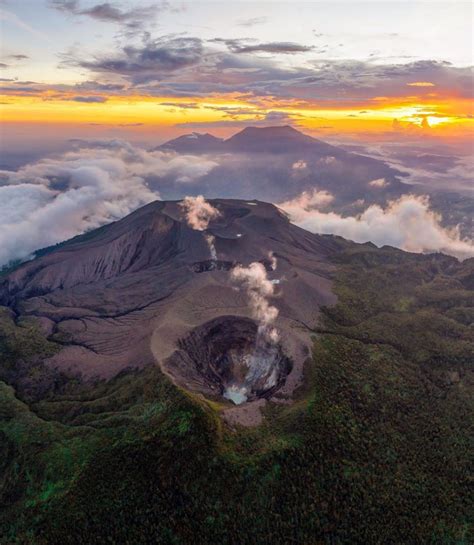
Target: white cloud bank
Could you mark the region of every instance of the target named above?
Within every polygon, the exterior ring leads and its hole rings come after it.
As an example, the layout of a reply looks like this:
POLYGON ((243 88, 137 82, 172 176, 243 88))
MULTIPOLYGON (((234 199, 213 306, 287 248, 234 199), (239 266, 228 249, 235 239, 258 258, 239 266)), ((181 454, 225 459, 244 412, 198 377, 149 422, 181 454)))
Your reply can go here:
POLYGON ((430 209, 428 197, 405 195, 397 200, 390 201, 385 208, 373 204, 358 216, 343 217, 337 213, 321 211, 320 192, 314 191, 313 193, 305 192, 296 198, 277 205, 287 213, 295 224, 312 232, 324 234, 334 234, 361 243, 370 241, 379 246, 388 245, 412 252, 441 252, 462 259, 474 256, 474 241, 461 239, 459 228, 446 229, 440 224, 441 217, 430 209))
POLYGON ((176 181, 189 182, 210 171, 216 164, 208 160, 192 156, 180 156, 160 151, 150 152, 136 148, 125 142, 112 140, 108 141, 76 141, 78 148, 57 158, 48 158, 23 167, 17 171, 0 171, 0 267, 15 259, 26 259, 36 250, 62 241, 111 221, 121 218, 140 206, 159 198, 159 194, 148 187, 146 181, 147 176, 172 176, 176 181))

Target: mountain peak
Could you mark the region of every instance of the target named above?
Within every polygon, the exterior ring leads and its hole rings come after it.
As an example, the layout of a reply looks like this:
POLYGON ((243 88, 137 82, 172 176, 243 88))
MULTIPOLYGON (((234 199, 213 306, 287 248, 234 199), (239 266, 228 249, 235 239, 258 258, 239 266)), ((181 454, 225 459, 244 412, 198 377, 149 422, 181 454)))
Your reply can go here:
POLYGON ((230 138, 224 141, 224 145, 233 151, 237 151, 241 152, 245 151, 250 152, 256 151, 261 152, 288 152, 300 150, 315 145, 324 143, 307 135, 288 125, 282 126, 258 127, 247 127, 230 138))
POLYGON ((180 136, 163 144, 154 149, 171 150, 182 153, 201 153, 243 151, 258 151, 269 152, 292 151, 291 148, 295 146, 306 147, 318 144, 326 145, 325 143, 301 132, 289 125, 261 127, 252 126, 246 127, 226 140, 216 137, 211 134, 194 132, 180 136))
POLYGON ((298 138, 306 141, 309 139, 313 140, 311 137, 289 125, 285 125, 281 126, 258 127, 252 126, 247 127, 230 137, 226 142, 250 136, 254 137, 265 138, 298 138))
POLYGON ((168 150, 169 149, 179 152, 200 152, 215 151, 221 147, 223 142, 222 138, 218 138, 209 133, 205 133, 191 132, 193 133, 186 134, 166 142, 151 151, 162 149, 168 150))
POLYGON ((241 134, 256 133, 264 134, 287 135, 291 135, 298 134, 303 135, 302 132, 289 125, 277 125, 275 126, 259 127, 253 126, 249 126, 238 132, 234 136, 241 134))

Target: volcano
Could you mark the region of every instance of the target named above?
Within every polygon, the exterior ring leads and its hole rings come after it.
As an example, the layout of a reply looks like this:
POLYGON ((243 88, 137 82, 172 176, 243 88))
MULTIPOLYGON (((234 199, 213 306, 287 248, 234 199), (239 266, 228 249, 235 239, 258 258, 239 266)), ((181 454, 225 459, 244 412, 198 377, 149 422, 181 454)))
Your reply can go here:
POLYGON ((431 543, 433 521, 448 520, 454 536, 462 535, 470 506, 459 490, 468 490, 474 376, 472 371, 474 262, 440 254, 422 255, 310 233, 291 224, 279 208, 261 201, 191 198, 180 201, 155 201, 120 220, 38 253, 35 258, 0 276, 0 541, 9 545, 19 523, 24 529, 17 542, 80 545, 115 543, 194 543, 201 545, 272 543, 431 543), (418 534, 404 533, 407 512, 416 514, 418 534), (194 202, 204 214, 192 214, 194 202))
MULTIPOLYGON (((306 134, 290 126, 275 126, 271 127, 247 127, 227 139, 220 139, 208 134, 190 133, 169 141, 151 150, 181 154, 202 155, 217 165, 194 183, 192 190, 194 194, 202 194, 208 197, 221 197, 236 199, 256 199, 278 203, 296 197, 304 191, 311 191, 315 188, 324 189, 334 195, 333 207, 341 211, 359 199, 363 199, 367 203, 384 203, 389 198, 396 198, 407 192, 406 184, 401 180, 407 175, 379 159, 348 151, 341 145, 334 145, 306 134), (387 182, 382 191, 375 191, 369 182, 383 178, 387 182)), ((174 183, 171 178, 167 178, 165 183, 155 185, 163 197, 172 199, 182 197, 182 187, 174 183)))
MULTIPOLYGON (((310 354, 310 333, 318 319, 318 308, 336 302, 331 289, 332 266, 327 259, 337 245, 334 238, 311 234, 291 224, 285 214, 273 205, 261 202, 217 199, 209 202, 220 213, 202 232, 189 226, 178 201, 153 202, 121 220, 39 253, 39 257, 24 264, 4 278, 0 286, 0 302, 12 308, 18 316, 34 318, 51 340, 61 344, 62 349, 45 363, 53 372, 85 381, 112 378, 127 369, 158 365, 178 386, 211 399, 233 404, 247 401, 243 419, 249 419, 249 405, 261 407, 267 399, 289 402, 296 387, 301 383, 304 363, 310 354), (271 346, 258 345, 259 325, 252 310, 246 290, 231 281, 232 270, 258 262, 275 288, 271 302, 278 312, 275 326, 279 340, 271 346), (246 394, 243 398, 231 394, 244 381, 246 394), (256 359, 263 362, 264 371, 254 372, 256 359), (209 237, 213 237, 214 251, 210 252, 209 237), (270 256, 279 264, 275 270, 271 263, 270 256)), ((237 407, 229 410, 230 418, 239 421, 240 413, 237 407)), ((255 409, 250 418, 259 420, 259 412, 255 409)))
POLYGON ((257 152, 270 153, 303 153, 307 151, 315 153, 334 155, 348 155, 342 149, 305 134, 289 126, 257 127, 248 126, 227 139, 219 139, 208 133, 193 133, 180 136, 163 144, 155 149, 171 150, 182 153, 210 153, 214 152, 227 153, 257 152))

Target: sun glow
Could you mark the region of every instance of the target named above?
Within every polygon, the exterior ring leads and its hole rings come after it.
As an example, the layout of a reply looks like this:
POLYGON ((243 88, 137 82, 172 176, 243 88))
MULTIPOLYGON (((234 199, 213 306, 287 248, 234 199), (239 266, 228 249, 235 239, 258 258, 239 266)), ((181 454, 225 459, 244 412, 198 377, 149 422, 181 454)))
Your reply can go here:
POLYGON ((83 98, 74 94, 60 94, 49 91, 36 96, 21 96, 11 93, 0 96, 0 114, 3 122, 14 122, 122 125, 162 126, 169 127, 177 126, 193 128, 235 126, 242 122, 249 124, 265 123, 267 117, 277 114, 287 123, 293 123, 308 129, 358 132, 384 131, 390 128, 394 119, 401 125, 417 126, 426 129, 465 131, 472 129, 472 107, 469 101, 444 98, 435 101, 409 102, 407 98, 402 99, 382 97, 377 97, 368 103, 361 102, 356 107, 346 108, 333 104, 322 108, 308 100, 305 104, 263 98, 257 105, 251 97, 247 100, 235 94, 207 98, 197 97, 182 99, 133 95, 129 96, 112 96, 94 95, 83 98))

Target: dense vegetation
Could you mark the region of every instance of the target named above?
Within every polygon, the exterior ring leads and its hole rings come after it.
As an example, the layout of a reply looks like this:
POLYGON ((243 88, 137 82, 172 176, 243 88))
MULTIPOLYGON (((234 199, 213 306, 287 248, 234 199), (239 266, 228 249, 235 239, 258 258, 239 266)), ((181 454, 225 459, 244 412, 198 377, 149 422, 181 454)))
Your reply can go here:
POLYGON ((339 297, 338 305, 326 309, 315 333, 314 359, 306 368, 306 380, 292 406, 268 405, 264 424, 257 428, 230 430, 221 423, 218 404, 207 404, 176 388, 155 368, 123 374, 107 384, 99 383, 93 387, 54 380, 49 390, 16 391, 10 384, 27 372, 31 385, 42 372, 41 360, 56 349, 25 321, 16 322, 7 308, 0 315, 0 354, 3 380, 0 384, 0 543, 45 545, 154 544, 242 545, 247 544, 368 545, 471 544, 473 508, 469 474, 473 415, 474 259, 461 264, 451 257, 410 255, 394 250, 341 243, 335 289, 339 297))

